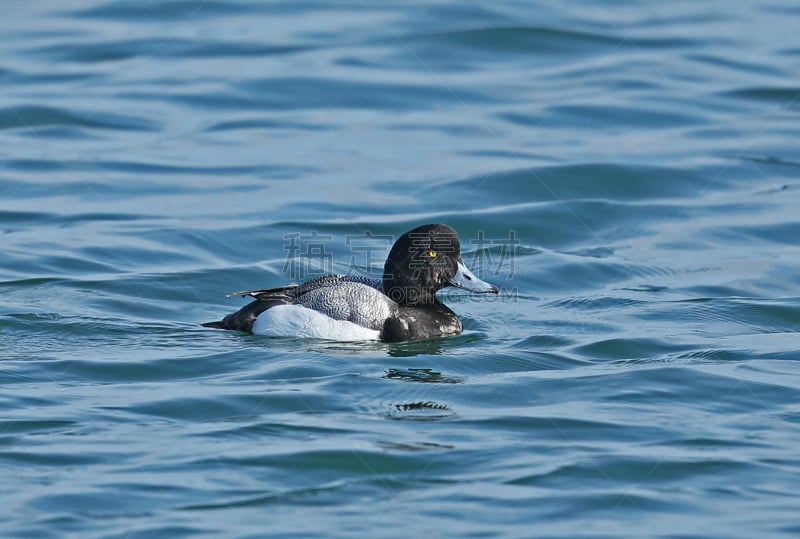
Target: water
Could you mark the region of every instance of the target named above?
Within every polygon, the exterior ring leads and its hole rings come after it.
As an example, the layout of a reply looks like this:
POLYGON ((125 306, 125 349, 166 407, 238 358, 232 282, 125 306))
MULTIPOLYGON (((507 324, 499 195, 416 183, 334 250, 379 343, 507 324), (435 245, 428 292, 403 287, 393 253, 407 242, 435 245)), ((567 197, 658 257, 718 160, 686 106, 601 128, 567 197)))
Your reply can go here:
POLYGON ((747 2, 404 2, 52 1, 20 3, 0 20, 0 294, 0 471, 0 535, 7 537, 376 537, 795 537, 800 531, 800 362, 800 250, 800 83, 800 11, 793 1, 747 2), (229 291, 287 283, 320 270, 378 268, 392 238, 424 222, 447 222, 461 233, 467 264, 502 289, 495 301, 449 292, 444 296, 465 323, 464 335, 434 342, 393 345, 260 338, 198 327, 245 304, 229 291))

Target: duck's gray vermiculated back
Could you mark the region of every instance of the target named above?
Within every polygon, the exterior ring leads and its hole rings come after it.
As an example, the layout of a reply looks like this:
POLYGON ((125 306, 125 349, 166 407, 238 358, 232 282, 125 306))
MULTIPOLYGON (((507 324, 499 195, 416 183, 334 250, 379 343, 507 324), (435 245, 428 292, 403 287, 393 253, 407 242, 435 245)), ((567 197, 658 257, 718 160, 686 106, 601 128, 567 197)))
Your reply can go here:
POLYGON ((365 283, 346 280, 340 280, 337 284, 330 286, 323 286, 314 288, 303 294, 297 299, 296 303, 324 314, 337 320, 345 320, 359 325, 377 330, 381 329, 384 320, 396 313, 397 307, 383 292, 365 283))

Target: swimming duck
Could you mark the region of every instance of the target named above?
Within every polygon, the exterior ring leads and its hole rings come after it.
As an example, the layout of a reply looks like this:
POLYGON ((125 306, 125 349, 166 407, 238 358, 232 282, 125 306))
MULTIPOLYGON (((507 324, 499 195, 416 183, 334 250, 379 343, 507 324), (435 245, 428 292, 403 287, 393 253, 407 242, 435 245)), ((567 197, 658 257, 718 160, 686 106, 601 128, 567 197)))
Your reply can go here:
POLYGON ((229 294, 255 298, 248 305, 216 322, 204 323, 204 327, 235 330, 261 335, 309 337, 337 340, 381 340, 387 342, 415 341, 460 334, 464 328, 458 316, 435 296, 438 290, 450 286, 477 293, 498 293, 498 288, 475 276, 462 262, 458 234, 445 224, 426 224, 405 233, 395 242, 387 258, 382 279, 353 275, 326 275, 303 283, 274 288, 242 291, 229 294))

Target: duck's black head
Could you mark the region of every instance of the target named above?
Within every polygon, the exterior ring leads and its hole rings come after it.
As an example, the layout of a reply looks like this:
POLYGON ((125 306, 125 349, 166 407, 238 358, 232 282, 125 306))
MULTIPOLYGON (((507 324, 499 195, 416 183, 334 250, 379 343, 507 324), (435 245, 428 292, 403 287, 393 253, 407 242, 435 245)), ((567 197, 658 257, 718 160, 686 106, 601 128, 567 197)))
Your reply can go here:
POLYGON ((404 234, 396 241, 389 254, 384 269, 383 284, 385 293, 393 300, 401 304, 412 305, 436 302, 435 292, 447 286, 454 286, 478 293, 499 293, 497 288, 479 279, 468 270, 461 259, 459 238, 456 232, 445 224, 428 224, 416 228, 404 234))

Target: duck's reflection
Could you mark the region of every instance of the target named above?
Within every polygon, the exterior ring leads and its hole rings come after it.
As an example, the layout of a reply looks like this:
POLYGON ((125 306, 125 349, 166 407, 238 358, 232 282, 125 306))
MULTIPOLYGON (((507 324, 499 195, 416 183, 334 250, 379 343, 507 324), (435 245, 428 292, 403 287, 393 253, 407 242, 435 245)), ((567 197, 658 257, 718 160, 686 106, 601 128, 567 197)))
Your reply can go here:
POLYGON ((387 419, 400 420, 429 421, 433 421, 451 418, 455 416, 455 413, 448 405, 431 401, 405 403, 393 404, 387 415, 387 419))
POLYGON ((411 382, 434 383, 455 384, 465 382, 465 378, 457 376, 444 374, 429 368, 388 368, 383 378, 401 380, 411 382))
MULTIPOLYGON (((389 419, 427 421, 451 418, 456 415, 449 405, 431 400, 425 400, 390 404, 391 407, 386 417, 389 419)), ((462 383, 466 380, 461 377, 447 375, 429 368, 389 368, 384 376, 385 379, 399 380, 409 382, 444 384, 455 384, 462 383)))
POLYGON ((394 357, 413 357, 419 355, 439 355, 443 353, 443 349, 441 345, 441 340, 434 341, 430 341, 396 344, 390 345, 387 351, 388 355, 394 357))

